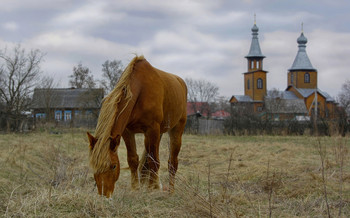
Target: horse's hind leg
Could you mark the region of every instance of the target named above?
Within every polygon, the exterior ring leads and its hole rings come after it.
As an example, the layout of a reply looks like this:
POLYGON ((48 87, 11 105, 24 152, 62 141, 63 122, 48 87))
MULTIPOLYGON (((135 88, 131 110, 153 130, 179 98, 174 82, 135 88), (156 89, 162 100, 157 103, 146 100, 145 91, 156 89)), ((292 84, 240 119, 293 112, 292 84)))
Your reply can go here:
POLYGON ((138 189, 139 187, 138 168, 139 162, 139 158, 137 154, 136 149, 135 134, 126 129, 123 134, 123 138, 125 142, 127 150, 127 159, 128 163, 131 173, 131 185, 133 189, 138 189))
POLYGON ((172 129, 169 131, 170 141, 170 147, 168 164, 169 178, 169 191, 172 192, 174 191, 175 177, 178 167, 178 155, 180 151, 181 147, 182 140, 182 136, 184 129, 186 121, 186 119, 183 119, 172 129))

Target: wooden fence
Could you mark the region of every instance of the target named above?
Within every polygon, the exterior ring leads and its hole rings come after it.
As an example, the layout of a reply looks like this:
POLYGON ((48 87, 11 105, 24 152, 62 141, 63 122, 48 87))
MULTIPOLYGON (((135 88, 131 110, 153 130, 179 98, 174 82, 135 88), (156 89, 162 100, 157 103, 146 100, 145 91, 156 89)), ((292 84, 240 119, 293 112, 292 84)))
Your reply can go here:
POLYGON ((208 135, 220 135, 224 134, 224 120, 207 119, 192 117, 188 117, 188 118, 185 131, 187 133, 193 134, 208 135))

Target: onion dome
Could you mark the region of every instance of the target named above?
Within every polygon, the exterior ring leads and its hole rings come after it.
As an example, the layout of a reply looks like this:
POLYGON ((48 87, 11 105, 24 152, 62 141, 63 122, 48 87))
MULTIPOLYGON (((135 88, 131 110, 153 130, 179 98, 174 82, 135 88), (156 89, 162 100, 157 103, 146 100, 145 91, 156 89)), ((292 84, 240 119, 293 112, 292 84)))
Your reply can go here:
POLYGON ((316 71, 316 70, 312 65, 310 61, 306 52, 306 49, 307 39, 302 32, 300 36, 298 37, 297 41, 299 49, 292 66, 289 70, 290 71, 305 70, 316 71))
POLYGON ((251 29, 252 32, 257 34, 259 30, 259 29, 255 23, 254 25, 251 29))
POLYGON ((265 57, 262 53, 260 47, 258 37, 258 33, 259 29, 256 24, 255 22, 254 25, 251 29, 252 33, 252 40, 249 52, 247 56, 245 56, 245 58, 256 57, 265 58, 265 57))
POLYGON ((299 37, 298 36, 297 43, 300 45, 308 43, 307 42, 307 38, 304 36, 303 31, 299 37))

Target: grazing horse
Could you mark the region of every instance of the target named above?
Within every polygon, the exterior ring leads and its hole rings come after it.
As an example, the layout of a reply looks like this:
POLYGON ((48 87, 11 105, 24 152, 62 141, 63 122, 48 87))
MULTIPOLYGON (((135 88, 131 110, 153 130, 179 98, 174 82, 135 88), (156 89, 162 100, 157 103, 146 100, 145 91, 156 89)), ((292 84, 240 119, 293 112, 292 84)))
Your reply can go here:
POLYGON ((182 136, 186 122, 186 112, 187 90, 186 84, 180 77, 165 72, 155 68, 142 56, 136 57, 128 65, 122 75, 115 87, 103 101, 95 133, 95 137, 88 133, 90 152, 90 165, 94 172, 94 176, 98 189, 98 193, 109 198, 113 192, 115 183, 118 179, 120 171, 120 166, 117 151, 122 136, 126 145, 127 151, 127 159, 131 173, 131 184, 133 189, 138 189, 139 185, 139 178, 148 175, 149 180, 148 187, 152 189, 160 189, 158 171, 160 166, 159 157, 159 146, 162 134, 168 131, 170 139, 169 158, 168 162, 169 180, 169 192, 174 191, 175 174, 178 167, 178 156, 181 146, 182 136), (136 150, 135 133, 143 133, 145 137, 144 141, 145 149, 143 156, 144 163, 140 162, 136 150))

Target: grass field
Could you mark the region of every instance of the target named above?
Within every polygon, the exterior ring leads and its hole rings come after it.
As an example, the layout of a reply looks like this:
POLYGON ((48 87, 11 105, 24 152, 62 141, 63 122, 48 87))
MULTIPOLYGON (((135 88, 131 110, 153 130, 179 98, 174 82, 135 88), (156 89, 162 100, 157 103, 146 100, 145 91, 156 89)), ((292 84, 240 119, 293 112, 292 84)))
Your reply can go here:
MULTIPOLYGON (((184 135, 182 149, 179 156, 179 168, 177 176, 175 193, 171 195, 164 191, 149 191, 145 187, 138 191, 132 191, 130 187, 130 173, 127 169, 126 150, 123 144, 118 149, 122 169, 112 200, 98 196, 91 171, 88 166, 88 144, 85 132, 81 130, 66 130, 60 134, 40 133, 0 135, 0 211, 2 216, 9 217, 125 217, 284 217, 325 217, 329 215, 336 217, 350 217, 350 168, 349 157, 350 143, 349 138, 334 137, 278 136, 206 136, 184 135)), ((161 163, 160 176, 163 186, 167 187, 167 178, 168 136, 164 135, 161 144, 161 163)), ((143 138, 140 134, 137 138, 139 155, 143 150, 143 138)))

